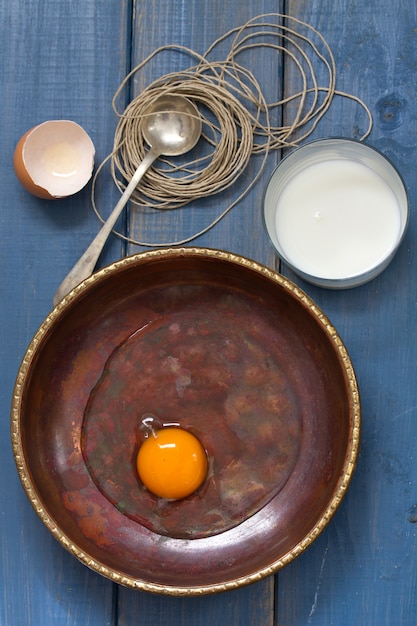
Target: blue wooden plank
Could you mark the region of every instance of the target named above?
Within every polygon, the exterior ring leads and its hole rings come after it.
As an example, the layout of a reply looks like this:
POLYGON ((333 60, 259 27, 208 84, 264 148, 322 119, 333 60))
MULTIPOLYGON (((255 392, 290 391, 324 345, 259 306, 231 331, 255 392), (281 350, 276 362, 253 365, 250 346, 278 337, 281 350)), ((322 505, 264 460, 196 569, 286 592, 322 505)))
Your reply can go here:
MULTIPOLYGON (((183 0, 173 3, 158 0, 153 3, 142 3, 138 8, 134 29, 132 66, 141 61, 159 47, 168 44, 184 45, 202 55, 212 42, 232 28, 238 27, 258 15, 279 10, 280 2, 254 0, 243 3, 203 2, 199 0, 183 0)), ((255 624, 259 626, 270 626, 273 622, 274 600, 274 577, 243 589, 218 595, 199 598, 161 598, 135 593, 127 589, 119 589, 119 626, 129 626, 141 615, 141 624, 179 626, 183 624, 255 624)), ((228 250, 248 256, 270 265, 274 265, 275 259, 262 226, 261 209, 263 186, 258 184, 244 200, 215 228, 191 244, 228 250)), ((135 211, 130 211, 130 233, 137 239, 151 237, 151 241, 173 241, 199 230, 209 222, 208 216, 215 216, 249 180, 257 173, 258 163, 252 163, 235 188, 221 196, 212 196, 204 201, 196 202, 155 222, 135 211)), ((169 72, 184 69, 195 63, 176 55, 163 54, 152 63, 150 69, 136 77, 134 87, 136 95, 153 80, 169 72)), ((254 64, 252 53, 245 60, 260 81, 267 85, 268 95, 277 100, 280 88, 280 72, 278 56, 265 67, 254 64)), ((219 53, 218 59, 222 61, 230 44, 230 39, 219 53)), ((271 155, 268 166, 270 172, 277 159, 277 154, 271 155)), ((132 252, 143 248, 129 246, 132 252)))
MULTIPOLYGON (((358 466, 348 495, 329 527, 312 547, 279 575, 277 623, 281 625, 380 624, 415 625, 417 610, 417 581, 416 564, 417 538, 414 513, 417 497, 417 468, 415 449, 417 437, 415 367, 417 356, 415 341, 415 255, 416 221, 413 212, 416 196, 414 164, 416 156, 416 125, 414 71, 416 60, 415 36, 416 8, 413 3, 370 2, 359 5, 348 0, 290 4, 293 14, 315 25, 326 36, 335 55, 339 74, 338 87, 362 97, 372 110, 374 127, 368 141, 392 159, 404 178, 410 195, 411 219, 407 236, 392 264, 380 277, 368 284, 350 291, 332 292, 300 283, 324 310, 338 329, 352 357, 360 386, 363 410, 363 435, 358 466)), ((340 134, 351 138, 364 121, 355 104, 338 99, 316 132, 315 137, 340 134)))
POLYGON ((231 626, 251 625, 268 626, 274 624, 274 578, 270 577, 266 580, 249 587, 227 592, 222 594, 203 597, 180 598, 159 596, 154 596, 131 590, 119 590, 118 626, 131 626, 140 615, 140 624, 156 626, 180 626, 191 624, 195 626, 205 626, 213 624, 227 624, 231 626))
MULTIPOLYGON (((159 0, 153 3, 143 3, 138 7, 133 34, 132 68, 161 46, 173 45, 186 47, 202 55, 212 43, 231 29, 243 26, 247 21, 264 14, 279 12, 282 3, 271 0, 253 0, 243 3, 202 2, 198 0, 182 0, 172 4, 159 0), (152 28, 156 22, 159 28, 152 28)), ((200 231, 225 209, 240 195, 262 167, 263 157, 253 158, 247 168, 231 188, 220 194, 196 201, 177 211, 151 214, 132 209, 130 215, 130 232, 134 239, 147 242, 162 242, 178 241, 200 231)), ((274 263, 274 257, 262 225, 261 213, 263 186, 259 180, 250 193, 223 219, 219 225, 188 244, 224 249, 244 254, 270 265, 274 263)), ((262 86, 265 95, 270 101, 279 99, 282 79, 279 54, 272 53, 265 48, 242 53, 236 60, 252 72, 262 86)), ((153 81, 171 72, 184 70, 195 65, 197 59, 184 53, 164 51, 133 77, 133 95, 137 95, 153 81)), ((209 59, 223 61, 230 50, 234 36, 230 36, 217 47, 209 59)), ((262 180, 269 175, 277 161, 278 155, 272 152, 264 166, 262 180)), ((129 251, 134 252, 145 248, 130 246, 129 251)))
MULTIPOLYGON (((299 559, 272 578, 239 591, 203 598, 162 598, 116 587, 78 563, 57 544, 33 512, 19 484, 10 450, 7 419, 15 374, 30 337, 49 310, 54 289, 96 232, 99 222, 90 209, 89 188, 74 198, 57 202, 40 201, 23 191, 12 173, 11 158, 16 141, 27 128, 49 117, 69 117, 85 126, 97 147, 97 163, 111 150, 115 121, 110 105, 111 96, 128 69, 128 51, 130 47, 130 3, 102 0, 75 5, 64 0, 47 3, 43 1, 22 6, 12 3, 0 5, 0 23, 3 54, 0 70, 1 99, 0 222, 0 400, 3 419, 0 424, 0 581, 3 591, 0 602, 0 624, 72 625, 140 624, 273 624, 276 599, 275 623, 281 626, 347 624, 414 624, 417 612, 416 569, 417 469, 414 450, 417 437, 415 369, 417 350, 415 339, 415 217, 412 213, 407 237, 392 265, 374 282, 349 292, 331 292, 300 283, 330 317, 346 343, 358 374, 363 406, 363 437, 358 467, 346 499, 327 530, 299 559)), ((374 113, 375 123, 369 142, 387 154, 403 173, 413 207, 415 200, 416 118, 414 92, 416 7, 411 3, 370 2, 359 7, 353 0, 314 0, 287 3, 288 12, 312 24, 326 36, 336 57, 339 88, 363 97, 374 113)), ((278 10, 278 2, 253 0, 245 4, 195 1, 158 2, 136 4, 133 38, 133 64, 160 45, 175 42, 203 51, 217 36, 259 13, 278 10)), ((271 154, 262 181, 223 223, 195 243, 237 251, 274 266, 275 258, 263 232, 260 216, 263 186, 278 157, 271 154)), ((354 103, 338 98, 313 136, 336 134, 356 137, 366 125, 366 118, 354 103)), ((201 211, 196 207, 180 219, 174 216, 171 225, 153 228, 131 211, 129 229, 135 236, 181 234, 189 217, 193 228, 202 224, 201 211)), ((100 177, 97 197, 104 214, 109 212, 118 195, 107 176, 100 177)), ((123 254, 122 242, 112 237, 100 263, 109 261, 123 254)), ((259 69, 273 89, 279 86, 279 67, 259 69)), ((152 78, 171 68, 168 61, 153 67, 152 78)), ((286 68, 287 93, 292 91, 294 78, 289 64, 286 68)), ((205 208, 216 211, 220 198, 207 201, 205 208)))
MULTIPOLYGON (((0 463, 0 625, 24 624, 42 626, 111 624, 113 620, 113 585, 79 563, 56 542, 35 514, 20 486, 10 447, 8 416, 13 386, 19 363, 34 332, 50 309, 54 290, 97 229, 98 221, 91 209, 88 188, 73 198, 60 201, 43 201, 33 197, 21 188, 13 173, 12 160, 15 144, 25 131, 46 119, 70 118, 81 124, 90 134, 97 149, 97 160, 101 160, 111 147, 112 139, 108 132, 115 123, 110 99, 125 72, 130 46, 130 3, 96 0, 75 3, 59 0, 51 2, 0 3, 0 37, 2 41, 0 123, 1 129, 0 196, 0 299, 0 400, 1 404, 0 463)), ((114 241, 107 251, 107 257, 121 255, 121 244, 114 241)))

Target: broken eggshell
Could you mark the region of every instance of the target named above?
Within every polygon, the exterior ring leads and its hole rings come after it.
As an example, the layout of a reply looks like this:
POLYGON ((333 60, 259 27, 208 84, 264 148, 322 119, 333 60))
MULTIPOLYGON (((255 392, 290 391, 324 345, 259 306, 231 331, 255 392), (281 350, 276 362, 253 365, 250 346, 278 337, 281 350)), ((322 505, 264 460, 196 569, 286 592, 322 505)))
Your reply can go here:
POLYGON ((49 120, 27 131, 19 141, 14 152, 14 167, 17 177, 24 188, 35 196, 46 199, 61 198, 75 194, 87 184, 91 177, 94 165, 95 148, 89 136, 83 128, 73 121, 67 120, 49 120))

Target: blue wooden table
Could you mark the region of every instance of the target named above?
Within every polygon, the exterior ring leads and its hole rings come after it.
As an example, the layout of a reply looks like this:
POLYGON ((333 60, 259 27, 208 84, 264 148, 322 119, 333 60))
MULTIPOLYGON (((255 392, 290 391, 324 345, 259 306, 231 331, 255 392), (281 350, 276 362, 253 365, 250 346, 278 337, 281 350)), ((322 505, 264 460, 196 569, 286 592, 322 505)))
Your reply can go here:
MULTIPOLYGON (((84 0, 78 3, 67 0, 0 2, 1 57, 0 74, 0 313, 0 451, 0 626, 159 626, 211 625, 296 626, 412 626, 417 623, 417 243, 416 201, 417 124, 416 91, 417 61, 417 5, 412 2, 333 0, 232 0, 228 3, 211 0, 84 0), (129 70, 162 44, 179 44, 201 53, 223 33, 257 15, 280 11, 309 23, 323 34, 335 55, 338 89, 358 96, 368 104, 375 121, 367 142, 384 152, 400 170, 409 192, 411 215, 407 236, 393 262, 381 276, 366 285, 347 291, 330 291, 302 283, 284 267, 279 268, 305 290, 328 315, 344 341, 355 366, 362 398, 363 426, 359 462, 347 495, 327 529, 305 553, 275 576, 236 591, 198 598, 161 597, 120 587, 85 567, 59 545, 35 514, 19 482, 10 445, 9 410, 16 373, 30 339, 50 309, 54 290, 98 230, 99 222, 91 207, 89 186, 76 196, 60 201, 39 200, 25 192, 13 174, 12 157, 16 142, 27 129, 47 119, 71 119, 83 125, 95 143, 97 164, 111 151, 116 121, 110 99, 129 70)), ((259 182, 219 225, 194 243, 240 253, 275 268, 278 264, 263 228, 261 216, 262 193, 269 175, 282 154, 271 152, 259 182)), ((362 109, 350 100, 338 96, 312 135, 358 137, 368 124, 362 109)), ((292 94, 296 77, 291 63, 258 64, 258 79, 269 93, 292 94)), ((172 218, 168 233, 165 226, 151 228, 131 210, 121 226, 128 234, 159 237, 183 235, 188 220, 172 218)), ((175 69, 175 58, 161 56, 131 87, 122 106, 152 79, 175 69)), ((100 260, 100 266, 140 249, 112 236, 100 260)), ((98 194, 102 214, 108 214, 119 194, 104 176, 98 194)), ((186 209, 194 226, 206 225, 197 203, 186 209)), ((213 197, 206 205, 208 212, 229 199, 213 197)), ((250 179, 257 167, 253 163, 245 174, 250 179)))

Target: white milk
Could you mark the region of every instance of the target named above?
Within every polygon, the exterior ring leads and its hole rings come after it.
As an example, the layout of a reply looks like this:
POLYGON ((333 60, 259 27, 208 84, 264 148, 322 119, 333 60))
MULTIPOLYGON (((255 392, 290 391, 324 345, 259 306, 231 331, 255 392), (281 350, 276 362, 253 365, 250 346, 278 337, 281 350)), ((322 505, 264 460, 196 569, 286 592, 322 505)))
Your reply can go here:
POLYGON ((282 250, 289 261, 305 273, 324 278, 341 279, 364 273, 376 266, 396 247, 400 232, 400 210, 394 193, 382 177, 363 164, 343 159, 325 161, 309 166, 289 181, 278 200, 275 215, 276 233, 282 250))

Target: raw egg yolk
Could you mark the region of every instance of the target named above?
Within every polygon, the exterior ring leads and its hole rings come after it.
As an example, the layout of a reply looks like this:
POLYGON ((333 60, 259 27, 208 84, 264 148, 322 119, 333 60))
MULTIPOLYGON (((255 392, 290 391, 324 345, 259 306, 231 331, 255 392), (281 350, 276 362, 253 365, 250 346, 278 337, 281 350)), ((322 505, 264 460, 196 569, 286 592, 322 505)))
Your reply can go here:
POLYGON ((206 452, 198 439, 191 433, 178 427, 166 427, 158 430, 151 435, 141 444, 137 456, 137 469, 140 479, 147 489, 159 497, 169 499, 179 499, 184 498, 196 491, 206 478, 208 465, 206 452))

